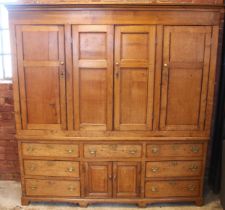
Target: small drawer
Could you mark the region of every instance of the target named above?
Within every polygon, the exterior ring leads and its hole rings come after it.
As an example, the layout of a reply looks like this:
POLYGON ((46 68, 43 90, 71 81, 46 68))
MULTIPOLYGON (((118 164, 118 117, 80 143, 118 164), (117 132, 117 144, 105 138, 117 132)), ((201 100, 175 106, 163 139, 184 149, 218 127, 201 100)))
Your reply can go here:
POLYGON ((160 162, 147 162, 146 165, 146 177, 152 178, 163 177, 182 177, 186 176, 188 177, 197 176, 201 176, 202 174, 202 162, 200 161, 164 161, 160 162))
POLYGON ((156 198, 175 197, 181 197, 190 196, 188 197, 196 196, 200 196, 200 181, 193 180, 189 180, 187 181, 150 181, 146 182, 145 191, 145 196, 149 198, 156 198))
POLYGON ((22 152, 24 156, 37 156, 56 157, 79 157, 79 149, 78 145, 57 144, 33 143, 22 143, 22 152))
POLYGON ((140 145, 132 145, 106 144, 102 144, 98 145, 92 144, 88 144, 84 145, 84 157, 87 158, 91 158, 95 157, 100 158, 140 158, 142 154, 142 146, 140 145))
POLYGON ((203 144, 188 144, 172 143, 170 144, 157 144, 147 145, 147 157, 182 157, 201 157, 203 154, 203 144))
POLYGON ((46 180, 26 179, 25 181, 26 195, 29 196, 50 196, 69 197, 79 197, 80 195, 80 182, 78 181, 71 181, 51 180, 46 180))
POLYGON ((79 177, 79 164, 78 162, 64 161, 55 161, 35 160, 24 160, 24 171, 25 175, 42 176, 58 176, 75 177, 79 177))

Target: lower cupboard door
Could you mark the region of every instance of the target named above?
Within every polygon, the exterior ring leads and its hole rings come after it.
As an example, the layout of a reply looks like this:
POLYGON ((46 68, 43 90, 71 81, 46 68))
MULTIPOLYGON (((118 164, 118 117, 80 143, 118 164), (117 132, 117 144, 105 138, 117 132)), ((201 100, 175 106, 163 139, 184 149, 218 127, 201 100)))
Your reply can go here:
POLYGON ((154 198, 173 197, 193 197, 200 196, 200 181, 196 180, 180 181, 176 181, 170 180, 172 181, 150 181, 146 182, 145 189, 145 196, 149 198, 154 198))
POLYGON ((54 180, 26 179, 25 181, 26 195, 29 196, 47 196, 66 197, 80 197, 80 182, 78 181, 68 181, 54 180))
POLYGON ((113 172, 114 176, 113 187, 114 197, 121 198, 134 198, 139 196, 140 194, 140 183, 141 171, 141 167, 140 163, 136 162, 114 162, 114 167, 113 172))
POLYGON ((85 165, 85 197, 104 198, 108 198, 112 197, 112 162, 86 162, 85 165))

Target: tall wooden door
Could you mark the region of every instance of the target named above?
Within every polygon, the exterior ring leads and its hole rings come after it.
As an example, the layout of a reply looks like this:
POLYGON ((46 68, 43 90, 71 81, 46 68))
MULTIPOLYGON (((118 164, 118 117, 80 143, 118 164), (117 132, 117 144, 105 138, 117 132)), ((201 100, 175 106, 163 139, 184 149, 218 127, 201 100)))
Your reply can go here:
POLYGON ((112 197, 112 162, 86 162, 85 165, 85 196, 87 197, 104 198, 108 198, 112 197))
POLYGON ((141 167, 140 163, 136 162, 114 162, 113 165, 113 175, 114 180, 113 183, 113 191, 114 197, 121 198, 126 198, 137 197, 140 195, 141 167))
POLYGON ((115 84, 114 102, 115 110, 115 130, 152 130, 153 118, 154 77, 155 65, 155 36, 156 31, 155 26, 117 26, 115 34, 115 64, 114 68, 115 84))
POLYGON ((164 40, 163 59, 161 104, 160 129, 163 130, 203 130, 204 128, 206 116, 207 92, 209 76, 210 53, 211 43, 211 27, 205 26, 166 26, 164 29, 164 40))
POLYGON ((21 101, 22 125, 22 129, 65 129, 66 127, 65 89, 65 74, 64 51, 64 30, 63 26, 51 25, 53 26, 46 26, 22 25, 16 27, 16 36, 18 56, 18 63, 19 85, 21 101))
POLYGON ((74 95, 74 126, 75 130, 112 130, 112 113, 113 69, 113 26, 99 25, 78 25, 73 27, 72 33, 73 39, 73 69, 74 79, 73 83, 74 85, 73 89, 74 95))

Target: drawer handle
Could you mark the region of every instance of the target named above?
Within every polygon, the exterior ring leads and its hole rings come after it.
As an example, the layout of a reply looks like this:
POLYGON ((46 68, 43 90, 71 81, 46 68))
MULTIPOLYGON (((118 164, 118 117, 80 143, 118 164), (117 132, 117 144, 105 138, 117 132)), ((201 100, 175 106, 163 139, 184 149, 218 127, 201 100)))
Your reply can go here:
POLYGON ((191 149, 193 153, 198 153, 200 150, 199 146, 192 146, 192 149, 191 149))
POLYGON ((137 153, 137 150, 131 150, 130 149, 129 154, 134 155, 137 153))
POLYGON ((188 188, 188 190, 192 192, 196 190, 196 186, 193 185, 189 185, 188 188))
POLYGON ((195 170, 196 172, 199 168, 198 165, 192 165, 189 169, 194 172, 195 170))
POLYGON ((73 149, 69 149, 68 148, 67 153, 72 154, 70 153, 74 153, 74 150, 73 149))
POLYGON ((178 162, 177 161, 173 161, 171 162, 172 166, 177 166, 178 164, 178 162))
POLYGON ((153 186, 152 188, 151 186, 151 191, 155 193, 155 192, 159 192, 158 191, 157 187, 153 186))
POLYGON ((75 168, 73 167, 71 167, 67 169, 67 172, 74 172, 75 170, 75 168))
POLYGON ((69 186, 68 188, 69 192, 70 190, 71 192, 76 190, 76 188, 72 186, 69 186))
POLYGON ((33 146, 29 146, 27 149, 28 152, 33 152, 34 150, 33 146))
POLYGON ((92 155, 96 155, 96 150, 89 150, 89 153, 92 155))
POLYGON ((154 153, 155 154, 159 152, 159 148, 155 147, 152 148, 152 153, 154 153))
POLYGON ((35 186, 31 186, 32 191, 33 190, 36 190, 38 188, 35 186))
POLYGON ((151 169, 153 173, 157 173, 159 170, 159 168, 158 167, 154 167, 151 169))
POLYGON ((31 165, 30 170, 31 171, 35 171, 36 168, 35 165, 31 165))

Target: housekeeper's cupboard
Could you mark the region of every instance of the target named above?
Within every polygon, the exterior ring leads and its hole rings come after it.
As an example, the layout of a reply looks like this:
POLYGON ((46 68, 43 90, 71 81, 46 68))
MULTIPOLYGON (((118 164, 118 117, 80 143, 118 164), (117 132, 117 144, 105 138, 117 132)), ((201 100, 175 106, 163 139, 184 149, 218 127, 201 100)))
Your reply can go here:
POLYGON ((220 53, 220 38, 222 30, 224 9, 221 0, 207 0, 203 1, 187 0, 169 0, 113 1, 107 0, 93 1, 89 0, 41 1, 24 0, 12 5, 8 5, 14 66, 14 94, 17 137, 19 145, 22 187, 22 204, 26 205, 31 201, 61 201, 77 203, 81 206, 99 202, 136 203, 141 206, 157 202, 194 201, 198 206, 203 203, 203 187, 207 148, 210 135, 212 120, 220 53))

